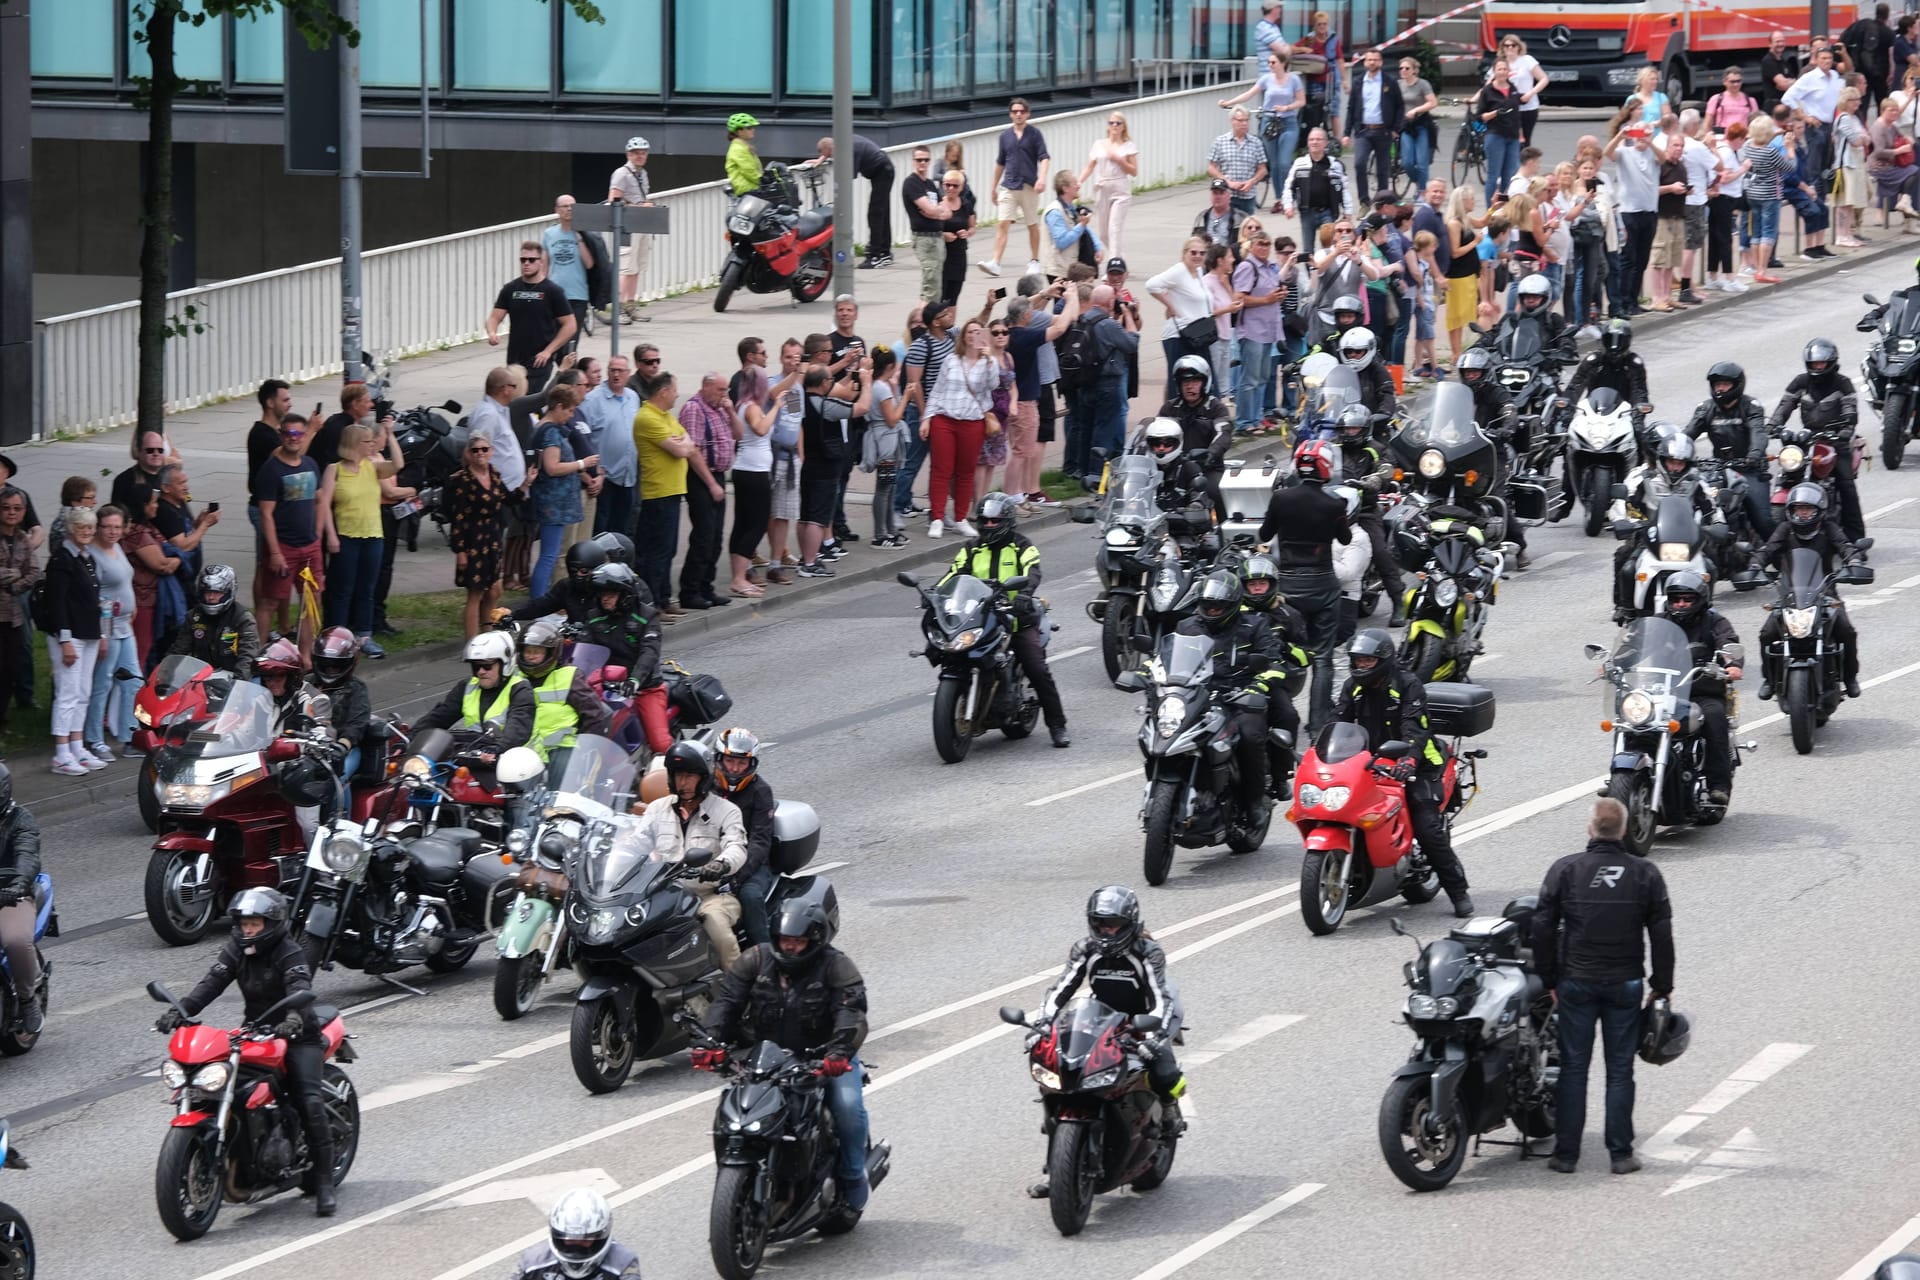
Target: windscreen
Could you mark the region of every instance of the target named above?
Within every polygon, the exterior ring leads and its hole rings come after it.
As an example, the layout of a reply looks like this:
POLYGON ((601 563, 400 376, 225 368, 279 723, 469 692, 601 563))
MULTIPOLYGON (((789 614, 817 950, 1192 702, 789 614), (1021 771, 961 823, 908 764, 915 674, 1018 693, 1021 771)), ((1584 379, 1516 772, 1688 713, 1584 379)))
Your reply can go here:
POLYGON ((1476 422, 1473 394, 1469 388, 1459 382, 1444 382, 1434 388, 1423 435, 1417 443, 1449 448, 1476 442, 1482 436, 1476 422))
POLYGON ((278 716, 273 697, 261 686, 248 683, 234 683, 224 687, 209 685, 206 711, 184 710, 163 718, 162 724, 171 742, 200 747, 203 755, 221 755, 263 751, 275 739, 278 716))
POLYGON ((1086 997, 1074 1001, 1061 1010, 1056 1019, 1061 1057, 1069 1062, 1078 1063, 1089 1058, 1109 1033, 1119 1031, 1126 1017, 1094 998, 1086 997))
POLYGON ((1362 398, 1357 371, 1344 364, 1331 369, 1317 388, 1313 388, 1308 415, 1317 420, 1331 421, 1337 418, 1341 410, 1351 404, 1362 403, 1362 398))
POLYGON ((1589 411, 1600 416, 1610 416, 1621 408, 1624 402, 1619 392, 1613 387, 1597 387, 1584 394, 1583 400, 1589 411))
POLYGON ((156 696, 165 697, 174 693, 200 674, 215 670, 203 660, 186 655, 170 655, 159 663, 148 678, 148 683, 156 696))
POLYGON ((637 766, 619 746, 599 735, 584 735, 577 738, 559 776, 550 782, 554 797, 547 811, 573 811, 596 817, 610 816, 614 807, 632 791, 637 766))
MULTIPOLYGON (((1669 694, 1694 666, 1690 644, 1681 628, 1665 616, 1634 618, 1621 632, 1606 660, 1616 675, 1620 700, 1628 691, 1641 690, 1655 694, 1669 694)), ((1603 711, 1610 719, 1616 708, 1616 689, 1603 692, 1603 711)))
POLYGON ((957 574, 929 591, 941 619, 949 625, 957 625, 971 616, 985 611, 991 600, 991 590, 983 580, 964 574, 957 574))
POLYGON ((1211 673, 1211 657, 1215 643, 1211 637, 1177 634, 1165 637, 1161 644, 1160 661, 1165 674, 1165 682, 1174 685, 1190 684, 1206 678, 1211 673))
POLYGON ((680 861, 678 855, 668 858, 661 854, 645 820, 635 815, 618 815, 612 819, 612 839, 604 845, 598 841, 581 858, 583 887, 589 896, 602 900, 617 893, 640 890, 680 861))
POLYGON ((1106 526, 1144 526, 1159 514, 1156 497, 1160 476, 1159 468, 1153 458, 1146 455, 1128 454, 1116 459, 1110 472, 1105 500, 1104 516, 1106 526))
POLYGON ((1321 762, 1332 765, 1368 752, 1370 748, 1367 732, 1358 725, 1347 721, 1332 721, 1323 727, 1314 744, 1314 752, 1321 762))
POLYGON ((1820 553, 1812 548, 1796 547, 1791 551, 1784 580, 1789 605, 1794 608, 1810 608, 1816 603, 1824 588, 1826 576, 1824 561, 1820 553))
POLYGON ((1540 322, 1532 318, 1516 318, 1500 342, 1500 354, 1506 362, 1520 364, 1531 363, 1539 357, 1543 347, 1543 337, 1540 322))
POLYGON ((1694 509, 1690 487, 1660 498, 1656 520, 1657 542, 1690 545, 1699 540, 1699 526, 1694 509))

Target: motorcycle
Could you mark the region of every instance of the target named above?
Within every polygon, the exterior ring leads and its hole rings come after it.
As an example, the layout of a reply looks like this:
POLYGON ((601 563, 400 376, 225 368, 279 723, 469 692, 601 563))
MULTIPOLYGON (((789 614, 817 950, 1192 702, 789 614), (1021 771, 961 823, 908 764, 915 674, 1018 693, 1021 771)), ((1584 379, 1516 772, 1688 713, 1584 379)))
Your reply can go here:
POLYGON ((1506 500, 1498 494, 1501 463, 1497 446, 1476 424, 1472 391, 1456 381, 1435 386, 1426 416, 1412 418, 1389 442, 1387 453, 1402 487, 1402 501, 1385 512, 1390 546, 1401 565, 1424 564, 1427 554, 1420 534, 1423 520, 1443 514, 1440 508, 1454 508, 1453 515, 1470 517, 1481 524, 1486 541, 1497 548, 1505 539, 1508 514, 1506 500))
MULTIPOLYGON (((1552 451, 1543 450, 1543 456, 1550 460, 1558 445, 1557 434, 1547 429, 1550 408, 1558 395, 1558 374, 1561 358, 1545 351, 1545 335, 1541 320, 1531 317, 1515 317, 1512 325, 1501 337, 1496 348, 1497 362, 1492 379, 1506 394, 1519 416, 1521 428, 1536 442, 1552 443, 1552 451)), ((1475 325, 1475 332, 1485 332, 1475 325)))
MULTIPOLYGON (((1088 617, 1102 627, 1101 650, 1108 678, 1113 682, 1128 665, 1133 635, 1143 623, 1149 591, 1160 559, 1174 550, 1169 543, 1169 516, 1158 504, 1159 469, 1151 457, 1131 453, 1116 459, 1108 469, 1100 510, 1101 544, 1094 563, 1102 588, 1102 597, 1087 604, 1088 617)), ((1085 518, 1091 524, 1094 515, 1090 510, 1085 518)))
POLYGON ((437 406, 417 406, 397 416, 393 429, 401 450, 403 465, 395 477, 395 484, 416 489, 416 496, 391 508, 392 519, 402 522, 426 513, 443 529, 448 517, 439 504, 447 482, 462 466, 467 432, 460 402, 449 400, 437 406))
MULTIPOLYGON (((916 576, 902 570, 895 580, 917 591, 925 609, 922 624, 926 647, 909 651, 909 656, 921 656, 940 669, 933 707, 933 736, 937 752, 947 764, 964 761, 975 738, 996 727, 1011 741, 1029 737, 1040 719, 1040 705, 1012 651, 1013 613, 1010 596, 1028 587, 1024 574, 1003 582, 990 582, 965 574, 955 574, 932 588, 922 588, 916 576)), ((1043 644, 1052 629, 1042 608, 1030 624, 1041 628, 1043 644)))
POLYGON ((1638 457, 1637 417, 1633 405, 1624 400, 1615 389, 1602 387, 1585 394, 1573 411, 1567 432, 1566 470, 1569 487, 1578 495, 1584 509, 1584 530, 1587 537, 1594 537, 1608 524, 1614 486, 1624 484, 1638 457))
MULTIPOLYGON (((4 952, 0 952, 0 1056, 12 1057, 24 1055, 36 1045, 41 1032, 27 1033, 19 1022, 23 1011, 13 983, 10 966, 4 952)), ((53 880, 43 871, 35 879, 32 892, 36 905, 34 936, 40 976, 35 991, 43 1013, 47 1007, 51 965, 37 946, 44 937, 59 937, 59 923, 56 911, 53 880)), ((4 1250, 4 1236, 0 1234, 0 1250, 4 1250)), ((0 1268, 0 1276, 6 1276, 5 1268, 0 1268)))
POLYGON ((722 313, 743 283, 753 294, 789 291, 797 302, 806 303, 819 299, 830 285, 834 207, 818 204, 819 186, 825 175, 811 169, 801 171, 814 197, 814 207, 802 213, 792 170, 778 162, 766 165, 760 189, 736 198, 727 217, 728 256, 721 269, 713 308, 722 313))
POLYGON ((1883 311, 1877 322, 1863 317, 1856 329, 1876 334, 1861 363, 1862 385, 1873 408, 1882 410, 1881 458, 1890 470, 1901 466, 1908 441, 1920 436, 1920 336, 1920 295, 1913 289, 1895 290, 1884 307, 1869 293, 1862 300, 1883 311))
MULTIPOLYGON (((1616 539, 1640 542, 1641 547, 1628 567, 1633 576, 1633 610, 1641 617, 1659 614, 1668 578, 1680 572, 1696 572, 1710 582, 1720 577, 1709 552, 1706 531, 1695 508, 1690 489, 1684 488, 1655 498, 1650 519, 1620 519, 1613 526, 1616 539)), ((1616 488, 1616 496, 1626 498, 1627 486, 1616 488)))
MULTIPOLYGON (((1602 730, 1611 735, 1611 763, 1605 795, 1620 801, 1629 814, 1622 842, 1635 856, 1648 856, 1660 825, 1715 825, 1725 817, 1726 807, 1712 803, 1705 775, 1707 748, 1704 716, 1687 695, 1696 677, 1724 677, 1725 666, 1739 665, 1743 656, 1739 649, 1711 657, 1705 665, 1696 665, 1686 633, 1667 617, 1653 616, 1632 619, 1622 630, 1609 651, 1596 644, 1584 647, 1587 659, 1601 662, 1599 678, 1608 684, 1602 693, 1602 730)), ((1738 699, 1730 684, 1725 691, 1730 727, 1738 727, 1738 699)), ((1757 750, 1757 744, 1733 742, 1735 769, 1743 751, 1757 750)))
POLYGON ((217 699, 224 696, 224 685, 232 682, 232 673, 219 671, 200 659, 184 655, 169 655, 160 661, 135 696, 134 719, 137 726, 130 744, 144 756, 137 783, 136 796, 138 811, 150 831, 159 831, 161 792, 156 755, 163 741, 156 729, 164 721, 186 723, 206 717, 206 705, 210 694, 217 699))
MULTIPOLYGON (((1388 775, 1388 766, 1411 757, 1412 744, 1395 739, 1370 750, 1366 730, 1351 722, 1333 721, 1325 725, 1295 771, 1294 801, 1284 816, 1299 829, 1304 847, 1301 875, 1301 915, 1311 932, 1322 937, 1335 931, 1352 909, 1374 905, 1396 894, 1414 905, 1431 901, 1440 884, 1416 842, 1406 808, 1405 785, 1388 775)), ((1442 816, 1449 828, 1478 791, 1477 767, 1486 749, 1460 750, 1459 741, 1492 729, 1496 710, 1492 690, 1469 684, 1435 684, 1426 690, 1429 729, 1435 737, 1451 737, 1442 778, 1442 816)))
POLYGON ((1499 551, 1484 549, 1476 526, 1460 519, 1438 518, 1427 521, 1428 555, 1409 590, 1406 606, 1409 627, 1399 655, 1400 664, 1423 681, 1467 681, 1473 658, 1485 648, 1482 639, 1489 607, 1496 603, 1505 558, 1499 551))
MULTIPOLYGON (((33 1280, 37 1253, 32 1233, 24 1215, 13 1206, 0 1200, 0 1275, 12 1280, 33 1280)), ((25 1170, 30 1167, 16 1145, 9 1142, 9 1124, 0 1118, 0 1168, 25 1170)))
POLYGON ((1300 406, 1295 436, 1296 442, 1315 439, 1332 441, 1336 436, 1338 416, 1345 407, 1363 402, 1357 371, 1326 352, 1314 352, 1301 363, 1301 379, 1305 393, 1300 406))
POLYGON ((1048 1138, 1048 1200, 1053 1223, 1063 1236, 1077 1235, 1086 1224, 1095 1195, 1127 1185, 1137 1192, 1151 1191, 1166 1181, 1175 1159, 1179 1136, 1162 1128, 1162 1102, 1147 1081, 1147 1061, 1141 1054, 1141 1037, 1160 1030, 1163 1019, 1152 1013, 1129 1018, 1090 996, 1069 1001, 1048 1024, 1031 1024, 1025 1010, 1003 1005, 998 1013, 1003 1022, 1030 1029, 1029 1073, 1040 1088, 1044 1115, 1041 1132, 1048 1138))
MULTIPOLYGON (((322 1176, 339 1186, 354 1161, 360 1134, 360 1104, 352 1082, 340 1065, 357 1060, 338 1009, 318 1003, 311 990, 292 993, 237 1030, 209 1027, 189 1019, 173 1031, 160 1075, 176 1109, 157 1162, 155 1184, 158 1213, 169 1232, 182 1242, 196 1239, 212 1228, 223 1202, 254 1203, 297 1187, 311 1193, 322 1176), (295 1103, 284 1085, 287 1041, 276 1036, 273 1024, 288 1013, 308 1009, 321 1026, 327 1060, 322 1083, 323 1105, 333 1137, 334 1166, 326 1171, 314 1168, 295 1103)), ((147 984, 149 997, 187 1015, 167 988, 156 982, 147 984)))
MULTIPOLYGON (((1813 751, 1815 727, 1823 726, 1844 699, 1844 649, 1830 637, 1832 610, 1838 602, 1834 585, 1871 585, 1876 575, 1872 567, 1864 564, 1844 565, 1827 574, 1818 551, 1798 546, 1790 552, 1785 573, 1778 582, 1777 608, 1785 625, 1785 637, 1765 644, 1762 657, 1764 677, 1775 691, 1788 718, 1793 744, 1798 755, 1813 751)), ((1736 590, 1749 591, 1761 585, 1761 574, 1738 575, 1732 580, 1736 590)))
MULTIPOLYGON (((1526 1157, 1533 1141, 1554 1136, 1559 1069, 1556 1006, 1540 977, 1528 969, 1527 937, 1538 900, 1530 895, 1508 903, 1500 917, 1477 917, 1453 928, 1447 936, 1420 946, 1418 959, 1403 967, 1409 992, 1401 1016, 1419 1039, 1411 1057, 1394 1072, 1378 1113, 1378 1138, 1388 1168, 1406 1186, 1420 1192, 1441 1190, 1460 1172, 1470 1140, 1477 1151, 1484 1135, 1511 1123, 1521 1136, 1517 1144, 1526 1157)), ((1412 937, 1397 917, 1390 922, 1396 935, 1412 937)))

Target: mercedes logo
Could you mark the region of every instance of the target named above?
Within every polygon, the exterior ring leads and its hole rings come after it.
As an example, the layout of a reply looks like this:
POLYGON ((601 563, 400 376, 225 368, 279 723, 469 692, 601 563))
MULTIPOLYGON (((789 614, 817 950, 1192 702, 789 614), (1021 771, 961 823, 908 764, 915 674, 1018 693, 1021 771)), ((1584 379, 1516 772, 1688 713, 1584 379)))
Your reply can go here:
POLYGON ((1565 24, 1558 24, 1551 28, 1547 38, 1549 46, 1556 49, 1564 49, 1572 43, 1573 32, 1565 24))

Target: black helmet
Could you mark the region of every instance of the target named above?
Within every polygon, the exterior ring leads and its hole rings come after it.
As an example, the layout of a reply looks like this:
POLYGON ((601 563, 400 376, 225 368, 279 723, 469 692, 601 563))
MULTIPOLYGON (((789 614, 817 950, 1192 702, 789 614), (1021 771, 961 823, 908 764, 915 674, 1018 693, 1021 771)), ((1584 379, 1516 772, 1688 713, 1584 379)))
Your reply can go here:
POLYGON ((608 560, 618 563, 632 565, 635 548, 631 539, 625 534, 610 530, 593 537, 592 543, 602 548, 608 560))
POLYGON ((1197 603, 1197 615, 1209 631, 1218 632, 1230 625, 1240 609, 1244 595, 1240 579, 1231 571, 1222 569, 1209 572, 1201 582, 1197 603))
POLYGON ((1002 547, 1014 538, 1018 506, 1012 497, 1003 492, 995 491, 982 498, 979 505, 978 518, 981 540, 988 547, 1002 547))
POLYGON ((573 544, 565 553, 565 564, 568 577, 576 584, 583 584, 590 580, 593 571, 609 560, 607 549, 596 541, 584 540, 573 544))
POLYGON ((1396 651, 1391 637, 1387 631, 1379 628, 1368 628, 1358 632, 1348 644, 1349 667, 1354 681, 1362 686, 1377 687, 1387 680, 1395 666, 1396 651))
POLYGON ((826 893, 795 894, 781 900, 772 920, 770 931, 775 962, 781 969, 792 970, 806 964, 831 942, 834 932, 834 923, 827 907, 833 896, 830 890, 826 893), (799 950, 791 951, 781 944, 788 939, 798 939, 803 944, 799 950))
POLYGON ((1516 287, 1518 313, 1524 315, 1541 314, 1551 304, 1552 288, 1545 274, 1535 273, 1521 280, 1516 287))
POLYGON ((1830 339, 1816 338, 1806 342, 1802 355, 1803 365, 1809 378, 1817 384, 1824 384, 1839 371, 1839 354, 1836 346, 1830 339))
POLYGON ((1095 891, 1088 900, 1086 911, 1090 942, 1104 955, 1113 956, 1123 953, 1139 938, 1142 928, 1139 898, 1134 891, 1122 885, 1109 885, 1095 891))
POLYGON ((1690 1045, 1691 1025, 1688 1015, 1671 1009, 1669 1002, 1662 997, 1646 1008, 1642 1016, 1642 1031, 1638 1053, 1641 1060, 1651 1065, 1666 1065, 1678 1059, 1690 1045))
POLYGON ((1796 533, 1807 535, 1817 531, 1825 521, 1828 503, 1825 487, 1813 482, 1801 482, 1788 491, 1786 505, 1787 519, 1796 533))
POLYGON ((1632 327, 1625 318, 1615 318, 1609 320, 1602 331, 1601 340, 1603 350, 1608 356, 1622 357, 1630 353, 1632 342, 1632 327))
POLYGON ((737 793, 750 785, 757 773, 757 753, 760 744, 756 735, 742 727, 731 727, 722 732, 717 741, 716 747, 720 760, 720 767, 715 776, 715 783, 723 794, 737 793), (744 760, 744 767, 737 775, 728 767, 731 760, 744 760))
POLYGON ((1881 1263, 1873 1274, 1872 1280, 1920 1280, 1920 1255, 1909 1253, 1903 1253, 1888 1258, 1881 1263))
POLYGON ((344 684, 354 672, 359 652, 358 644, 352 632, 346 627, 332 627, 322 633, 315 642, 312 658, 312 668, 316 682, 324 689, 334 689, 344 684))
POLYGON ((1710 605, 1711 593, 1710 586, 1705 577, 1696 571, 1684 570, 1671 576, 1665 585, 1664 610, 1667 617, 1683 626, 1692 619, 1704 613, 1710 605))
MULTIPOLYGON (((535 682, 543 680, 559 666, 563 642, 559 630, 550 623, 542 620, 532 622, 523 633, 519 643, 518 656, 519 669, 535 682), (528 656, 529 648, 541 650, 542 656, 537 660, 528 656)), ((586 544, 576 543, 574 549, 586 544)))
POLYGON ((1490 375, 1496 361, 1493 351, 1485 347, 1475 346, 1462 353, 1456 365, 1459 380, 1467 387, 1474 388, 1485 382, 1490 375))
POLYGON ((1706 375, 1711 399, 1720 409, 1729 410, 1736 406, 1743 395, 1746 383, 1746 375, 1742 366, 1732 361, 1720 361, 1711 366, 1706 375), (1723 393, 1716 388, 1723 383, 1728 384, 1728 389, 1723 393))
POLYGON ((1372 412, 1365 404, 1353 403, 1341 409, 1335 420, 1335 436, 1344 443, 1365 443, 1371 434, 1372 424, 1372 412))
POLYGON ((15 806, 11 773, 4 761, 0 761, 0 821, 4 821, 13 814, 15 806))
POLYGON ((269 951, 287 934, 289 915, 287 899, 279 890, 263 887, 251 887, 243 890, 231 900, 228 913, 232 923, 233 936, 246 954, 254 954, 256 950, 269 951), (247 918, 261 918, 266 927, 252 939, 242 934, 242 921, 247 918))
POLYGON ((704 747, 692 741, 680 741, 670 747, 663 758, 669 786, 674 796, 678 797, 677 775, 692 774, 699 780, 693 801, 697 804, 711 792, 713 784, 712 766, 704 747))
POLYGON ((1247 606, 1261 612, 1270 612, 1281 600, 1278 566, 1272 558, 1262 553, 1248 556, 1241 566, 1240 571, 1244 600, 1247 606))
POLYGON ((237 588, 237 577, 232 567, 224 564, 210 564, 202 568, 195 580, 193 605, 209 620, 217 621, 225 617, 235 604, 237 588))
POLYGON ((624 611, 632 609, 638 600, 640 589, 639 579, 634 570, 625 563, 610 561, 594 569, 590 577, 597 597, 608 592, 615 592, 619 594, 618 610, 624 611))

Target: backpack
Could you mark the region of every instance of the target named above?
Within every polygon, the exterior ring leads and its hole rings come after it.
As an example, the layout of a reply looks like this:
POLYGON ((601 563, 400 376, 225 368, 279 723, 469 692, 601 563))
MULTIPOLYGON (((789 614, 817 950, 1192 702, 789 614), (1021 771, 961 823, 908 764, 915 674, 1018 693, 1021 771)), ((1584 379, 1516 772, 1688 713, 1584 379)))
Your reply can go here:
POLYGON ((46 620, 48 603, 48 583, 44 575, 31 588, 28 599, 28 614, 35 627, 44 632, 50 629, 46 620))
POLYGON ((1077 390, 1093 385, 1101 371, 1102 359, 1097 338, 1094 334, 1090 317, 1081 317, 1076 319, 1054 343, 1059 372, 1059 385, 1066 389, 1077 390))

